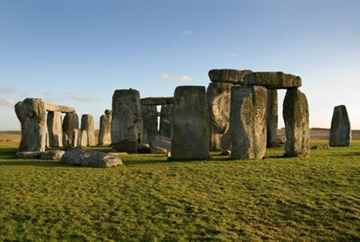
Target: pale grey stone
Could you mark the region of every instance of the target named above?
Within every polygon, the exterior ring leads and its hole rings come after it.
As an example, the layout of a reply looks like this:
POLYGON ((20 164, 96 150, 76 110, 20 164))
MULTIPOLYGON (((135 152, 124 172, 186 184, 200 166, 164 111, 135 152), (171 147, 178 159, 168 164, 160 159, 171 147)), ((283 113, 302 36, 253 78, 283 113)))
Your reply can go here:
POLYGON ((105 145, 103 146, 110 145, 111 145, 111 134, 112 116, 112 112, 109 110, 105 110, 105 112, 100 118, 99 140, 99 145, 105 145))
POLYGON ((62 124, 63 132, 63 145, 66 147, 76 147, 78 144, 78 131, 74 131, 78 129, 79 129, 79 118, 77 113, 73 112, 69 113, 66 113, 63 120, 63 126, 62 124), (77 132, 77 135, 75 135, 75 132, 77 132))
POLYGON ((81 120, 81 129, 82 131, 85 130, 87 134, 86 133, 88 141, 87 142, 88 146, 96 146, 97 144, 95 132, 95 128, 94 119, 92 115, 88 114, 83 114, 81 120))
POLYGON ((47 123, 49 139, 49 143, 50 147, 54 148, 58 148, 63 147, 63 136, 62 121, 62 117, 60 112, 54 111, 49 111, 47 117, 47 123))
POLYGON ((62 159, 63 162, 67 164, 77 165, 81 166, 85 166, 101 168, 105 168, 118 166, 123 164, 121 158, 115 155, 111 154, 107 154, 102 152, 94 151, 85 151, 78 149, 74 149, 72 150, 66 151, 62 159))

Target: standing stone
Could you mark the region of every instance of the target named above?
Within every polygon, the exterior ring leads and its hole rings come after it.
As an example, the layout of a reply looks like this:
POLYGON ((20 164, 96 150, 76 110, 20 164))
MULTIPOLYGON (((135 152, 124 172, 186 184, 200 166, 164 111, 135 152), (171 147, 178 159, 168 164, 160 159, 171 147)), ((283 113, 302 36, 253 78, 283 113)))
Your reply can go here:
POLYGON ((231 144, 230 139, 226 139, 226 133, 228 133, 230 122, 230 113, 231 93, 232 83, 218 82, 210 83, 207 89, 207 96, 209 109, 210 127, 210 150, 226 150, 230 149, 231 144))
POLYGON ((38 151, 45 151, 46 143, 47 130, 46 113, 45 103, 41 99, 37 98, 26 98, 24 101, 18 102, 15 106, 15 111, 18 118, 21 124, 21 140, 19 148, 19 152, 38 151))
POLYGON ((172 128, 171 129, 172 121, 171 123, 172 115, 172 111, 173 105, 171 104, 166 104, 168 105, 163 105, 161 106, 160 115, 160 123, 159 134, 164 137, 171 138, 172 134, 171 136, 172 128))
POLYGON ((232 145, 231 158, 234 159, 263 159, 266 153, 266 141, 267 131, 266 118, 267 96, 267 90, 261 86, 245 87, 234 86, 232 89, 231 98, 230 129, 232 145))
POLYGON ((80 137, 79 146, 82 147, 87 147, 89 145, 88 142, 88 132, 85 130, 80 130, 80 137))
POLYGON ((299 156, 306 157, 310 152, 310 140, 309 119, 309 115, 308 104, 306 96, 300 91, 296 88, 292 88, 287 90, 284 101, 283 108, 283 116, 285 124, 286 143, 285 144, 285 156, 299 156))
POLYGON ((112 140, 112 146, 114 150, 122 152, 137 152, 139 146, 143 141, 143 124, 141 108, 140 95, 138 91, 133 89, 123 89, 114 91, 112 102, 112 109, 113 113, 112 120, 111 136, 112 140))
POLYGON ((151 144, 151 143, 154 138, 154 137, 158 135, 158 114, 157 107, 154 105, 142 105, 142 113, 143 123, 144 127, 143 142, 147 144, 151 144))
POLYGON ((81 130, 79 129, 74 129, 72 135, 73 141, 72 145, 73 147, 77 147, 80 146, 81 132, 81 130))
POLYGON ((199 86, 181 86, 176 88, 174 100, 172 124, 172 131, 171 159, 176 160, 207 160, 209 157, 209 114, 205 87, 199 86))
POLYGON ((63 127, 62 125, 63 131, 63 145, 66 147, 76 147, 78 143, 78 138, 77 136, 79 131, 75 131, 75 130, 79 129, 79 118, 77 114, 78 113, 72 112, 70 113, 66 113, 63 120, 63 127))
POLYGON ((85 130, 87 134, 87 144, 90 146, 95 146, 97 142, 96 141, 95 130, 94 119, 92 115, 88 114, 84 114, 83 116, 82 114, 81 125, 81 129, 82 131, 85 130))
POLYGON ((62 121, 61 112, 53 111, 49 111, 47 117, 47 121, 49 140, 49 144, 51 148, 59 148, 63 146, 63 138, 62 121))
POLYGON ((111 128, 112 118, 112 114, 111 110, 105 110, 105 112, 100 118, 99 140, 99 145, 111 145, 111 128))
POLYGON ((273 89, 268 89, 267 111, 267 147, 274 147, 278 145, 277 143, 277 139, 278 119, 278 99, 277 90, 273 89))
POLYGON ((350 146, 352 137, 351 132, 351 126, 346 107, 344 106, 345 105, 335 106, 332 118, 330 134, 330 146, 350 146))

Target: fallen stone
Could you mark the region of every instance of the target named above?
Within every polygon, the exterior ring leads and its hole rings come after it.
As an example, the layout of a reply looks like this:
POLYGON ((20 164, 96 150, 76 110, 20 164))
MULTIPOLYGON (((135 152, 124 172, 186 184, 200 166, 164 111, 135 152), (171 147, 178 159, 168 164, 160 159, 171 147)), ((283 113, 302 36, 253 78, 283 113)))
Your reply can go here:
POLYGON ((213 69, 209 71, 208 75, 211 81, 212 82, 216 83, 217 82, 227 83, 242 84, 244 83, 244 77, 248 74, 252 72, 251 70, 244 70, 226 69, 213 69))
POLYGON ((310 139, 309 118, 309 114, 307 98, 302 92, 295 88, 287 90, 284 101, 283 108, 283 115, 285 126, 285 133, 286 137, 285 148, 285 156, 293 157, 294 156, 307 157, 310 152, 310 139))
POLYGON ((94 151, 85 151, 78 149, 74 149, 72 150, 66 151, 62 159, 63 162, 67 164, 77 165, 81 166, 85 166, 101 168, 106 168, 111 167, 118 166, 123 164, 122 159, 117 156, 111 154, 107 154, 102 152, 94 151))
POLYGON ((260 86, 264 86, 269 89, 283 89, 296 88, 301 86, 302 84, 301 78, 298 76, 281 72, 251 72, 253 73, 248 73, 244 78, 244 84, 250 86, 255 85, 260 86))
POLYGON ((41 152, 39 151, 25 151, 23 152, 19 151, 15 153, 17 158, 32 159, 36 159, 40 158, 41 154, 41 152))
POLYGON ((60 161, 65 153, 65 151, 59 150, 47 150, 49 151, 41 152, 40 159, 43 160, 49 160, 60 161))
POLYGON ((171 152, 171 160, 207 160, 209 157, 209 114, 205 89, 203 86, 178 86, 175 91, 175 97, 173 109, 172 139, 171 152))
POLYGON ((334 147, 339 146, 350 146, 352 137, 351 130, 351 126, 348 114, 345 105, 335 106, 332 118, 330 133, 330 139, 329 144, 334 147))
POLYGON ((266 125, 267 90, 261 86, 244 87, 235 86, 232 88, 230 130, 232 143, 231 152, 231 159, 263 159, 266 153, 266 134, 267 130, 266 125))

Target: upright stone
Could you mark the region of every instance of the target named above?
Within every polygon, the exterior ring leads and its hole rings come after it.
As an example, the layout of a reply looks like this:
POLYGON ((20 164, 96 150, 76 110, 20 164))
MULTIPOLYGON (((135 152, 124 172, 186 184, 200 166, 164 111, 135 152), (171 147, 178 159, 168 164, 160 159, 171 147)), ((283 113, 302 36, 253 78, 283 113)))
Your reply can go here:
POLYGON ((18 118, 21 124, 21 140, 19 148, 19 152, 45 151, 46 144, 47 138, 47 132, 46 111, 45 104, 42 99, 36 98, 26 98, 24 101, 18 102, 15 106, 15 111, 18 118))
POLYGON ((49 138, 49 144, 51 148, 58 148, 63 147, 63 138, 62 121, 61 112, 53 111, 49 111, 47 117, 47 122, 49 138))
POLYGON ((84 114, 83 116, 82 114, 81 125, 81 129, 82 131, 85 130, 87 134, 87 144, 90 146, 94 146, 98 143, 96 141, 95 130, 94 119, 92 115, 88 114, 84 114))
POLYGON ((267 147, 274 147, 278 145, 277 143, 277 139, 278 119, 278 99, 277 90, 275 89, 268 89, 267 112, 267 147))
POLYGON ((266 117, 267 95, 267 90, 264 88, 259 86, 247 87, 233 86, 231 96, 230 129, 232 145, 231 158, 234 159, 263 159, 266 153, 266 140, 267 132, 266 117))
POLYGON ((111 145, 111 130, 112 118, 112 114, 111 110, 105 110, 105 112, 100 118, 99 140, 99 145, 111 145))
POLYGON ((209 115, 205 87, 199 86, 181 86, 176 88, 175 93, 173 110, 172 127, 173 132, 172 133, 171 159, 176 160, 207 160, 209 157, 209 115))
POLYGON ((158 135, 158 114, 157 107, 154 105, 142 105, 142 115, 144 128, 143 131, 143 137, 144 143, 151 144, 151 142, 154 138, 154 137, 158 135))
POLYGON ((208 85, 207 91, 207 96, 209 109, 210 127, 210 150, 225 150, 230 149, 231 143, 227 141, 230 139, 226 139, 226 133, 228 133, 230 124, 230 113, 231 93, 232 83, 220 82, 213 82, 208 85))
POLYGON ((79 146, 82 147, 87 147, 89 145, 88 142, 88 134, 87 130, 80 130, 80 135, 79 146))
POLYGON ((78 144, 78 132, 80 131, 74 131, 78 129, 79 129, 79 118, 76 112, 69 112, 71 113, 66 113, 63 120, 63 127, 62 125, 63 131, 63 145, 66 147, 76 147, 78 144))
POLYGON ((285 150, 285 155, 290 157, 297 156, 306 157, 310 152, 310 140, 309 119, 309 115, 308 104, 306 96, 300 91, 296 88, 292 88, 287 90, 283 106, 283 116, 285 124, 285 133, 286 137, 285 150))
POLYGON ((171 138, 172 134, 171 136, 172 129, 171 127, 172 123, 171 118, 172 120, 172 112, 173 104, 166 104, 168 105, 163 105, 161 106, 160 115, 160 125, 159 132, 160 136, 165 136, 163 137, 171 138))
POLYGON ((112 122, 111 134, 112 142, 112 146, 114 150, 122 152, 137 152, 139 146, 143 141, 143 123, 142 116, 140 99, 140 95, 138 91, 133 89, 122 89, 114 91, 112 102, 112 109, 113 113, 112 122))
POLYGON ((350 146, 352 137, 351 132, 351 126, 346 107, 344 106, 345 105, 335 106, 332 118, 330 134, 330 146, 350 146))

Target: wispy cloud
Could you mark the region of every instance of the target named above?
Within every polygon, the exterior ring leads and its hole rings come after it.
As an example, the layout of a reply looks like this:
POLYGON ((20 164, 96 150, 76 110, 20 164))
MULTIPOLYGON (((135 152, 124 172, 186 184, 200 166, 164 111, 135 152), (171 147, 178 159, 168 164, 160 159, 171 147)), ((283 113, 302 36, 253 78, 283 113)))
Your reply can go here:
POLYGON ((13 107, 15 104, 16 103, 12 100, 1 98, 0 99, 0 107, 13 107))
POLYGON ((162 73, 160 76, 161 81, 162 80, 177 81, 191 81, 194 79, 191 76, 187 75, 179 75, 166 73, 162 73))

